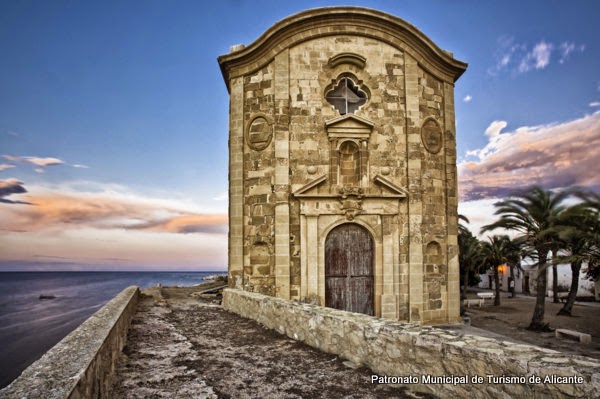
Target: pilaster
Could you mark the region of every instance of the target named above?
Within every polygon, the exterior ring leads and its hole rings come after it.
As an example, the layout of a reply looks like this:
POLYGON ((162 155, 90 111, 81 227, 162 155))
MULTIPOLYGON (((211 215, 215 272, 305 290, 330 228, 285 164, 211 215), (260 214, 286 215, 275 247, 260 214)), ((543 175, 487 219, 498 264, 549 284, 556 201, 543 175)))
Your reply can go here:
POLYGON ((410 306, 408 319, 412 322, 422 322, 423 312, 423 248, 421 228, 422 222, 421 163, 421 118, 419 108, 418 71, 419 66, 414 58, 406 53, 405 60, 406 115, 407 147, 407 171, 409 195, 408 199, 409 227, 409 300, 410 306))
POLYGON ((275 118, 274 135, 275 167, 274 188, 276 201, 275 210, 275 275, 277 296, 288 300, 290 296, 290 240, 289 185, 289 50, 285 50, 275 57, 274 65, 275 107, 274 114, 275 118))
POLYGON ((458 215, 457 207, 458 203, 457 180, 456 153, 456 129, 454 109, 454 86, 448 83, 444 83, 444 101, 445 123, 444 130, 445 144, 446 190, 447 239, 448 281, 448 321, 455 321, 460 319, 460 294, 458 250, 458 215))
POLYGON ((229 245, 228 249, 229 257, 229 286, 234 288, 241 284, 243 276, 243 184, 243 148, 244 144, 243 91, 243 77, 230 80, 230 86, 231 90, 230 95, 229 149, 229 245))

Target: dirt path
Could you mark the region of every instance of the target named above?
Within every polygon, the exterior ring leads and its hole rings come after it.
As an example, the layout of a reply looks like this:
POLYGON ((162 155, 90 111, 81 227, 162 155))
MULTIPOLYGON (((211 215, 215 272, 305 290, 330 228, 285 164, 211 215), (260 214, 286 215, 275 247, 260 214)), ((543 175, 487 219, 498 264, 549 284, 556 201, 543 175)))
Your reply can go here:
POLYGON ((154 297, 143 297, 129 333, 128 343, 118 367, 113 398, 354 398, 433 398, 433 396, 412 392, 405 388, 371 384, 371 371, 365 368, 356 368, 333 355, 326 354, 267 329, 255 322, 224 311, 220 306, 211 304, 209 299, 192 296, 194 289, 177 289, 163 288, 154 292, 154 297))

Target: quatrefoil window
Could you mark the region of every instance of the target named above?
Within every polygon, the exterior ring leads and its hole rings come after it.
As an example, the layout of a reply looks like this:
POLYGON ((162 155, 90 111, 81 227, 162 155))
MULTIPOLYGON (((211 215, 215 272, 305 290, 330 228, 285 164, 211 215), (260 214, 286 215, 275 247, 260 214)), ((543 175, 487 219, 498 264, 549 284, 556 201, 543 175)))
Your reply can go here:
POLYGON ((353 80, 347 77, 343 77, 338 82, 331 90, 327 92, 325 97, 328 102, 342 115, 355 113, 360 107, 366 103, 368 96, 366 92, 360 89, 358 85, 355 84, 353 80))

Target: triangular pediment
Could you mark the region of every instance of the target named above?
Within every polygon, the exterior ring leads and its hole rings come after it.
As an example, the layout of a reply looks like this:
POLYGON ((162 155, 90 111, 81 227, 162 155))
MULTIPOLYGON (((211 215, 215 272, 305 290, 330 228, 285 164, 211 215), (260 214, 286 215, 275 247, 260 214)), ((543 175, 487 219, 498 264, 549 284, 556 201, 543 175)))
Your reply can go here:
POLYGON ((392 195, 403 198, 407 197, 408 193, 404 188, 397 186, 387 179, 380 175, 376 175, 373 180, 385 189, 387 189, 392 195))
POLYGON ((353 114, 346 114, 333 119, 331 119, 325 122, 325 126, 327 127, 327 131, 334 129, 341 129, 353 131, 360 131, 368 133, 371 133, 371 131, 375 125, 369 120, 353 114))
POLYGON ((323 175, 311 181, 294 192, 293 193, 294 196, 299 197, 303 196, 310 195, 310 191, 323 183, 327 180, 327 175, 323 175))

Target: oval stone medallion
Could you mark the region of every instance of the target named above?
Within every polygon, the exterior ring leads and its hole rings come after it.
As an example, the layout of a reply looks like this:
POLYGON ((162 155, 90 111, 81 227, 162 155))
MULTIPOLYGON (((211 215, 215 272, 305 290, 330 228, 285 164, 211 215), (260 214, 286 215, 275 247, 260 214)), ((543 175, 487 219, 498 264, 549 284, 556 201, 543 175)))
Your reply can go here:
POLYGON ((422 142, 428 152, 436 154, 441 150, 443 142, 442 132, 440 127, 438 123, 433 119, 429 119, 423 124, 421 134, 422 142))
POLYGON ((255 150, 258 151, 264 150, 270 143, 273 135, 271 126, 266 118, 260 116, 253 119, 249 126, 247 130, 247 142, 250 147, 255 150))

